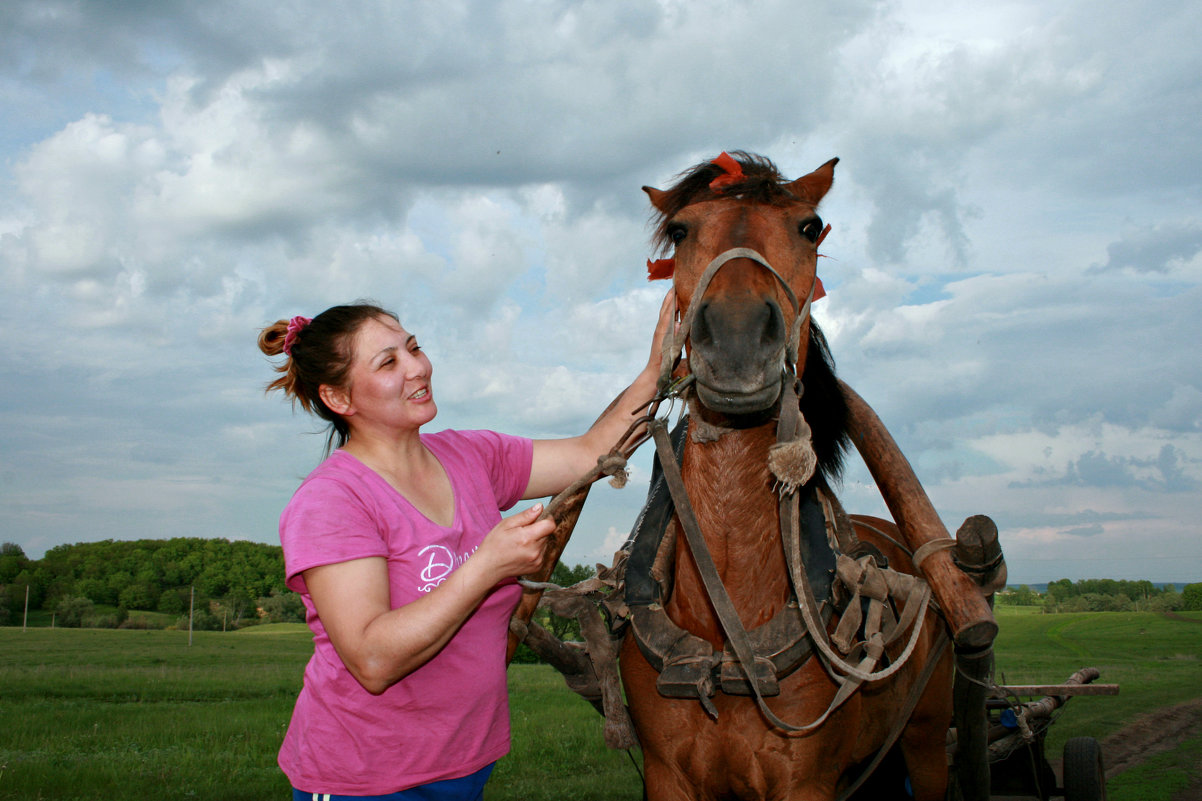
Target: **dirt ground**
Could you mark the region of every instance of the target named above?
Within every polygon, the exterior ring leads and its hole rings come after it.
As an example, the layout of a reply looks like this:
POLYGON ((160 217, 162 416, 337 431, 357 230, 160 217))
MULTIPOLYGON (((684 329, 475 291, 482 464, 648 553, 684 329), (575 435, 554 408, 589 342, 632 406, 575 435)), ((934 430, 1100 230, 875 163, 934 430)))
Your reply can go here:
MULTIPOLYGON (((1202 732, 1202 697, 1191 701, 1157 710, 1137 718, 1121 731, 1106 738, 1101 742, 1102 753, 1107 779, 1112 778, 1123 771, 1140 763, 1154 755, 1171 749, 1189 737, 1202 732)), ((1202 771, 1197 771, 1192 783, 1183 791, 1174 797, 1174 801, 1202 801, 1202 771)))

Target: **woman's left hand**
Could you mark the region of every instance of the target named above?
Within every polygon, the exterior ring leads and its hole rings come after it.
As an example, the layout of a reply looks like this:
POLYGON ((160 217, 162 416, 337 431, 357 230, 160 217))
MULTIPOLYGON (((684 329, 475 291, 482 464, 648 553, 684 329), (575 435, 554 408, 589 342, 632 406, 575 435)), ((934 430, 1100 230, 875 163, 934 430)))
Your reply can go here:
POLYGON ((666 294, 662 302, 656 327, 654 332, 650 354, 646 369, 651 370, 657 377, 661 369, 665 335, 671 330, 674 334, 679 328, 679 323, 676 319, 676 296, 675 289, 671 288, 666 294))

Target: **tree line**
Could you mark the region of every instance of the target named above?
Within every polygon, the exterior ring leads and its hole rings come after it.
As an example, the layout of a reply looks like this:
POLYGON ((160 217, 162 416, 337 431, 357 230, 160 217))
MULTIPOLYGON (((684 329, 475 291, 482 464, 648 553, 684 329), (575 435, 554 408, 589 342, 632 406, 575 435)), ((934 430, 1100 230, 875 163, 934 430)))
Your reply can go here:
MULTIPOLYGON (((28 609, 52 615, 55 626, 100 628, 109 627, 172 626, 187 628, 189 624, 198 630, 224 630, 267 622, 305 622, 305 609, 299 596, 285 587, 283 552, 279 545, 205 538, 175 538, 166 540, 104 541, 55 546, 40 560, 29 559, 18 544, 0 544, 0 625, 21 625, 28 592, 28 609), (159 613, 150 619, 136 612, 159 613)), ((539 609, 536 620, 561 639, 576 639, 579 623, 539 609)), ((567 587, 592 575, 592 568, 559 564, 550 580, 567 587)), ((519 661, 535 661, 535 655, 523 646, 515 658, 519 661)))
MULTIPOLYGON (((40 560, 31 560, 16 543, 0 544, 0 625, 20 625, 28 593, 28 608, 53 615, 54 625, 96 627, 163 625, 187 626, 190 609, 192 628, 218 630, 268 622, 304 622, 306 612, 298 595, 285 588, 283 552, 279 545, 205 538, 176 538, 164 540, 105 541, 56 546, 40 560), (159 612, 153 622, 131 612, 159 612)), ((1050 582, 1042 595, 1025 584, 1010 588, 996 597, 999 604, 1042 606, 1044 612, 1202 610, 1202 583, 1188 584, 1180 591, 1145 580, 1090 579, 1074 581, 1065 578, 1050 582)), ((558 637, 566 640, 578 637, 578 624, 540 609, 535 619, 558 637)), ((567 587, 592 575, 592 568, 559 564, 551 580, 567 587)), ((533 662, 534 656, 523 647, 516 658, 533 662)))
POLYGON ((1149 580, 1084 579, 1075 582, 1065 578, 1048 583, 1044 593, 1038 593, 1025 584, 1010 588, 997 596, 997 603, 1022 606, 1041 606, 1044 612, 1146 611, 1161 612, 1188 610, 1202 610, 1202 583, 1186 584, 1180 592, 1172 585, 1158 586, 1149 580))
POLYGON ((157 612, 174 621, 192 611, 192 627, 203 629, 235 628, 250 623, 304 621, 304 609, 299 597, 285 588, 282 550, 279 546, 223 539, 175 538, 166 540, 104 541, 55 546, 41 560, 30 560, 17 544, 0 544, 0 625, 20 625, 28 597, 28 609, 52 613, 55 625, 99 627, 146 625, 145 618, 131 619, 130 611, 157 612))

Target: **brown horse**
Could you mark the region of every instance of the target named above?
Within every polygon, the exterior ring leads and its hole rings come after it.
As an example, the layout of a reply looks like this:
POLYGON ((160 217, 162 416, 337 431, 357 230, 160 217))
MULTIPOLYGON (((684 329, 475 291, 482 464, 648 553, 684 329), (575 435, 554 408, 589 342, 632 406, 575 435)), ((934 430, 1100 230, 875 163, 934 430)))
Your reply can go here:
MULTIPOLYGON (((809 317, 809 299, 815 294, 817 246, 825 232, 815 209, 832 184, 835 159, 796 181, 786 181, 769 160, 739 152, 692 168, 667 190, 645 188, 658 214, 657 243, 674 251, 674 264, 657 262, 651 274, 673 271, 678 305, 687 323, 685 355, 675 375, 690 374, 688 436, 680 463, 684 485, 713 564, 744 628, 750 630, 770 621, 796 598, 781 532, 780 479, 768 466, 783 403, 796 402, 797 395, 783 391, 801 379, 800 409, 811 430, 818 471, 801 488, 822 487, 838 476, 847 439, 847 409, 821 332, 809 317)), ((826 713, 839 687, 824 658, 813 656, 779 680, 779 693, 763 700, 776 722, 750 697, 718 691, 709 699, 664 696, 656 686, 660 675, 631 636, 622 645, 620 665, 632 717, 643 751, 649 799, 836 799, 887 742, 903 707, 914 708, 897 742, 917 800, 943 799, 947 782, 945 739, 951 715, 952 654, 944 648, 922 678, 944 624, 927 608, 909 660, 884 681, 863 683, 816 728, 789 732, 778 721, 803 727, 826 713)), ((705 641, 720 654, 730 638, 706 589, 677 512, 664 535, 668 557, 656 560, 667 591, 662 606, 673 624, 705 641)), ((876 547, 896 571, 915 572, 895 526, 884 520, 852 516, 857 538, 876 547)), ((900 660, 904 637, 890 644, 881 666, 900 660)), ((904 602, 893 609, 904 616, 904 602)))

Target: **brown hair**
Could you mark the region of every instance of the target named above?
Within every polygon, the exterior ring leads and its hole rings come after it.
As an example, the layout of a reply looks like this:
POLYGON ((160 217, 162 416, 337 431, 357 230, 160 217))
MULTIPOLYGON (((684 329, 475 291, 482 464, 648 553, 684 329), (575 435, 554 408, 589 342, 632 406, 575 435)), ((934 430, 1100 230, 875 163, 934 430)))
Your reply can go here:
POLYGON ((319 314, 295 334, 288 354, 283 354, 290 321, 282 319, 262 329, 258 339, 259 349, 268 356, 286 355, 285 361, 273 369, 282 374, 267 385, 267 391, 280 390, 293 401, 330 424, 326 453, 345 444, 349 435, 349 427, 345 418, 329 409, 320 396, 320 386, 327 385, 337 388, 345 388, 353 356, 351 341, 364 322, 386 316, 400 323, 397 315, 370 302, 360 302, 332 307, 319 314))

